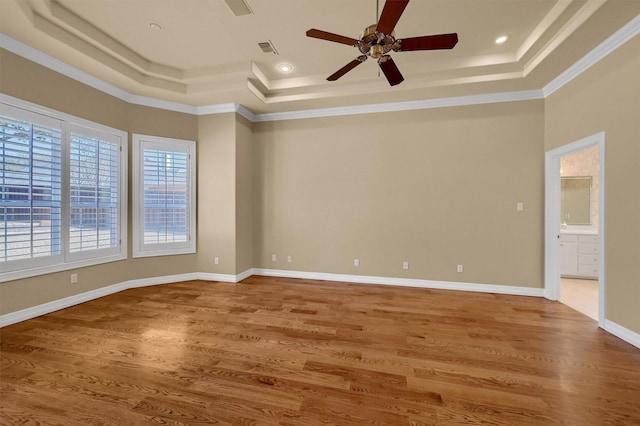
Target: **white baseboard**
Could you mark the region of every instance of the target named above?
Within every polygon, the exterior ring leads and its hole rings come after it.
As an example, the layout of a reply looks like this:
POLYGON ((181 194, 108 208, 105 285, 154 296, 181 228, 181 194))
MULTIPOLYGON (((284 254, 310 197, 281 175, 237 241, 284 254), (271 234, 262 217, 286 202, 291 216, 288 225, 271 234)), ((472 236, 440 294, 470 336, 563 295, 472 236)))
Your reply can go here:
POLYGON ((239 282, 255 274, 253 268, 251 268, 237 275, 234 282, 239 282))
POLYGON ((401 278, 340 274, 310 272, 253 268, 253 274, 277 277, 297 278, 317 280, 336 281, 367 284, 375 284, 423 288, 477 292, 540 297, 544 297, 544 289, 514 286, 441 281, 401 278))
MULTIPOLYGON (((368 284, 375 284, 477 292, 540 297, 545 297, 544 289, 513 286, 425 280, 413 279, 311 272, 254 268, 236 275, 208 273, 191 273, 147 278, 126 281, 25 309, 0 316, 0 327, 6 326, 112 294, 132 288, 195 280, 201 280, 237 283, 253 275, 333 281, 368 284)), ((640 334, 634 332, 609 320, 605 320, 605 330, 640 349, 640 334)))
POLYGON ((636 333, 614 322, 609 320, 605 320, 605 324, 604 329, 608 332, 614 335, 636 347, 640 349, 640 334, 636 333))
POLYGON ((126 281, 64 298, 0 316, 0 327, 6 326, 33 318, 82 303, 112 294, 132 288, 157 285, 194 280, 199 280, 229 282, 237 282, 251 275, 251 269, 238 275, 217 274, 207 273, 192 273, 145 278, 126 281))
POLYGON ((211 273, 196 273, 197 278, 196 279, 208 281, 212 281, 229 282, 233 283, 238 282, 238 275, 225 274, 211 273))
POLYGON ((60 299, 14 312, 0 316, 0 327, 6 326, 33 318, 59 310, 115 293, 129 288, 126 283, 120 283, 60 299))
POLYGON ((125 282, 106 287, 104 289, 109 289, 121 286, 125 287, 121 289, 114 289, 117 291, 112 291, 106 294, 110 294, 128 289, 149 286, 172 283, 173 282, 180 282, 201 279, 197 273, 185 273, 187 274, 182 274, 163 276, 146 278, 126 281, 125 282))
POLYGON ((200 280, 216 281, 236 283, 241 281, 249 277, 254 274, 252 269, 248 269, 236 275, 226 274, 202 273, 198 273, 197 275, 200 280))

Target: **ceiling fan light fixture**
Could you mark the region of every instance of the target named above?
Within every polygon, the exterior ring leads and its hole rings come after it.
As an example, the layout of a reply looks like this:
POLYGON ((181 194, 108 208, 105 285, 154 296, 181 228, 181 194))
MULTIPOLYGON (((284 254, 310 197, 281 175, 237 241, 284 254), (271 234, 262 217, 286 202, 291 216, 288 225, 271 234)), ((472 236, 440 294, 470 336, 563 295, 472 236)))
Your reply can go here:
POLYGON ((370 55, 372 58, 377 59, 381 57, 384 53, 384 47, 378 44, 374 44, 376 45, 371 46, 370 55))

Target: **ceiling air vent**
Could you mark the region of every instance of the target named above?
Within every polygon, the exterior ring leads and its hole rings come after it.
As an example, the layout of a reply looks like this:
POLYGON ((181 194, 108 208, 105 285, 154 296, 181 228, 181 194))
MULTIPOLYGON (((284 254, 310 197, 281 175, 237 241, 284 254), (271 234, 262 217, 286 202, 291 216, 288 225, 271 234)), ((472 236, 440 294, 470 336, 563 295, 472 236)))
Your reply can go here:
POLYGON ((268 42, 259 42, 258 44, 261 49, 264 53, 270 53, 278 56, 278 52, 270 41, 266 41, 268 42))
POLYGON ((235 16, 239 16, 251 14, 253 13, 249 7, 245 0, 225 0, 225 2, 231 11, 235 16))

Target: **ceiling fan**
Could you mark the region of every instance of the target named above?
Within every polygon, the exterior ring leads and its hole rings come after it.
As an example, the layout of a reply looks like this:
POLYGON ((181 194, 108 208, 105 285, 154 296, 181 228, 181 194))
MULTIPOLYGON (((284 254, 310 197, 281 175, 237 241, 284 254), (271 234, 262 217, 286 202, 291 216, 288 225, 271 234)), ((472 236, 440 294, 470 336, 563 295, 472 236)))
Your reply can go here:
POLYGON ((369 25, 364 31, 360 39, 356 39, 316 29, 311 29, 306 32, 307 36, 352 46, 357 48, 362 54, 328 77, 328 81, 335 81, 371 57, 377 60, 379 66, 391 86, 401 83, 404 79, 389 53, 390 51, 399 52, 425 50, 452 49, 458 41, 457 33, 440 34, 400 39, 396 39, 393 30, 410 0, 386 0, 385 4, 377 24, 369 25))

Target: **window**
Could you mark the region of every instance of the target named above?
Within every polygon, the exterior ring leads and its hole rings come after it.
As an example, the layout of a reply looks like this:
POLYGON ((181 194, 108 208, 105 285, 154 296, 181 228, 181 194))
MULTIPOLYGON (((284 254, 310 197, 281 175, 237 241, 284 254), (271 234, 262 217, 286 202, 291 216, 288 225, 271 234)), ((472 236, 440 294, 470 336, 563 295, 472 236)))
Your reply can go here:
POLYGON ((119 184, 118 177, 120 150, 120 144, 104 135, 100 135, 90 129, 71 125, 70 142, 70 231, 69 250, 72 257, 83 258, 92 255, 95 250, 118 250, 120 236, 118 231, 119 213, 119 184))
POLYGON ((126 133, 41 107, 6 96, 0 95, 0 248, 0 282, 117 260, 126 258, 126 133))
POLYGON ((133 148, 134 174, 133 193, 134 213, 133 256, 137 257, 196 253, 195 184, 195 142, 133 134, 133 148))

